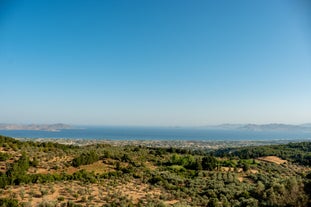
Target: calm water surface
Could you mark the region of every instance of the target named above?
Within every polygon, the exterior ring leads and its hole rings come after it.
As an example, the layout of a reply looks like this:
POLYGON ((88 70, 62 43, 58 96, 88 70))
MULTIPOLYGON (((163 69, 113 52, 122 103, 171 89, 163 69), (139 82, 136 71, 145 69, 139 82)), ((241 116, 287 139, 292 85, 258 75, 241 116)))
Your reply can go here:
POLYGON ((287 139, 311 139, 311 132, 285 131, 259 131, 225 130, 219 130, 203 128, 185 128, 141 127, 89 127, 85 128, 63 130, 55 132, 45 131, 19 130, 5 131, 7 130, 0 130, 0 134, 13 137, 36 138, 56 138, 85 139, 98 139, 121 140, 264 140, 287 139))

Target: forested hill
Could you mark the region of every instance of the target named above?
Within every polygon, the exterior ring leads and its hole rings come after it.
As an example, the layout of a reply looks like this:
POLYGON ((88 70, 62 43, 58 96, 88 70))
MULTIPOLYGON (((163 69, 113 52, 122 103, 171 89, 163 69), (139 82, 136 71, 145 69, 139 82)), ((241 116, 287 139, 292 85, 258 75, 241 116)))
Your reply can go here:
POLYGON ((95 144, 84 146, 65 145, 52 142, 21 141, 8 137, 0 136, 0 207, 5 206, 19 207, 28 206, 79 207, 84 206, 103 206, 107 207, 116 206, 146 206, 163 207, 167 206, 182 207, 196 206, 221 207, 304 207, 311 206, 311 180, 310 153, 311 143, 306 142, 278 145, 225 149, 213 151, 192 150, 188 149, 138 146, 136 145, 116 146, 105 144, 95 144))
POLYGON ((244 159, 257 158, 265 156, 277 156, 285 160, 291 161, 291 162, 303 165, 311 166, 311 142, 301 142, 299 143, 292 143, 280 145, 275 145, 248 147, 234 148, 222 149, 216 150, 213 154, 216 156, 226 157, 230 157, 235 156, 244 159))

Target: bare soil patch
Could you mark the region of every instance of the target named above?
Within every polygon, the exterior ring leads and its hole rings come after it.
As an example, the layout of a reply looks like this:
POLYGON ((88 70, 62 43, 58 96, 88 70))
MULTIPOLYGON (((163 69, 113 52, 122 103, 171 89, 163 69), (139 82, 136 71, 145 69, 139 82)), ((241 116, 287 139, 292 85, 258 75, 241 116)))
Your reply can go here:
POLYGON ((259 160, 269 162, 279 164, 279 165, 282 164, 287 163, 287 160, 284 160, 276 156, 264 156, 266 157, 261 157, 257 159, 259 160))

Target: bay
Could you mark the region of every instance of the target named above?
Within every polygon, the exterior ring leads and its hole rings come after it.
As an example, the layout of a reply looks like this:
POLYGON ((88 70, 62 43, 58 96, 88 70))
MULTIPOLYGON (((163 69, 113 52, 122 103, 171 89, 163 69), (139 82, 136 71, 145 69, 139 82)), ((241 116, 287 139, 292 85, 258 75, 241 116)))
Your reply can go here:
POLYGON ((123 127, 107 127, 78 127, 75 129, 68 129, 57 131, 46 131, 24 130, 0 130, 0 134, 2 135, 19 138, 55 138, 78 139, 88 139, 111 140, 187 140, 210 141, 208 140, 217 141, 221 141, 260 140, 306 139, 311 139, 311 132, 291 131, 259 131, 237 130, 227 130, 213 129, 201 127, 123 127))

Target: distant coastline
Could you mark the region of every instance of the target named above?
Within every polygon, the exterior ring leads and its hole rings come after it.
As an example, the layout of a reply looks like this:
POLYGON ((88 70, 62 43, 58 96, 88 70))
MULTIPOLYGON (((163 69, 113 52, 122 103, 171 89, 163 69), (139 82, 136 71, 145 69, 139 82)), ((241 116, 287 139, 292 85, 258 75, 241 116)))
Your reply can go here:
POLYGON ((268 132, 277 131, 292 131, 311 132, 311 123, 301 124, 295 124, 297 125, 291 124, 274 123, 264 124, 253 124, 249 123, 245 124, 221 124, 217 125, 195 126, 190 127, 184 126, 176 126, 172 127, 164 126, 156 127, 158 126, 82 126, 84 127, 78 126, 74 126, 62 123, 48 124, 24 124, 0 123, 0 130, 22 130, 45 131, 52 131, 56 132, 61 130, 70 129, 77 129, 100 128, 108 127, 113 128, 161 128, 190 129, 188 128, 195 129, 201 129, 224 130, 229 130, 252 131, 270 131, 268 132))
POLYGON ((179 148, 183 149, 204 150, 215 150, 225 148, 231 148, 251 146, 273 145, 280 144, 287 144, 291 142, 305 142, 311 141, 311 139, 275 140, 261 140, 263 141, 241 140, 240 141, 234 140, 230 141, 230 140, 223 141, 217 140, 205 140, 200 141, 192 140, 110 140, 76 139, 52 138, 14 138, 21 141, 47 142, 51 142, 68 145, 84 146, 98 144, 108 144, 114 146, 137 146, 169 148, 179 148))
POLYGON ((84 127, 64 125, 56 124, 58 125, 27 125, 27 127, 8 127, 4 129, 0 129, 0 134, 16 138, 50 138, 55 139, 59 138, 70 139, 99 140, 180 140, 203 141, 235 141, 248 140, 255 141, 265 140, 269 141, 276 140, 288 140, 311 139, 311 132, 310 128, 304 127, 295 127, 287 128, 283 126, 281 127, 262 127, 258 130, 258 126, 254 127, 248 127, 230 128, 190 127, 124 127, 120 126, 84 127))
POLYGON ((265 124, 253 124, 247 123, 249 124, 225 124, 210 126, 206 126, 204 127, 212 129, 231 130, 236 130, 255 131, 300 131, 311 132, 311 124, 308 123, 304 124, 296 124, 298 125, 288 124, 275 123, 265 124))
POLYGON ((0 124, 0 130, 25 130, 42 131, 50 131, 55 132, 59 131, 63 129, 72 129, 73 127, 69 125, 60 123, 54 124, 26 124, 28 125, 22 124, 2 124, 4 123, 0 124))

